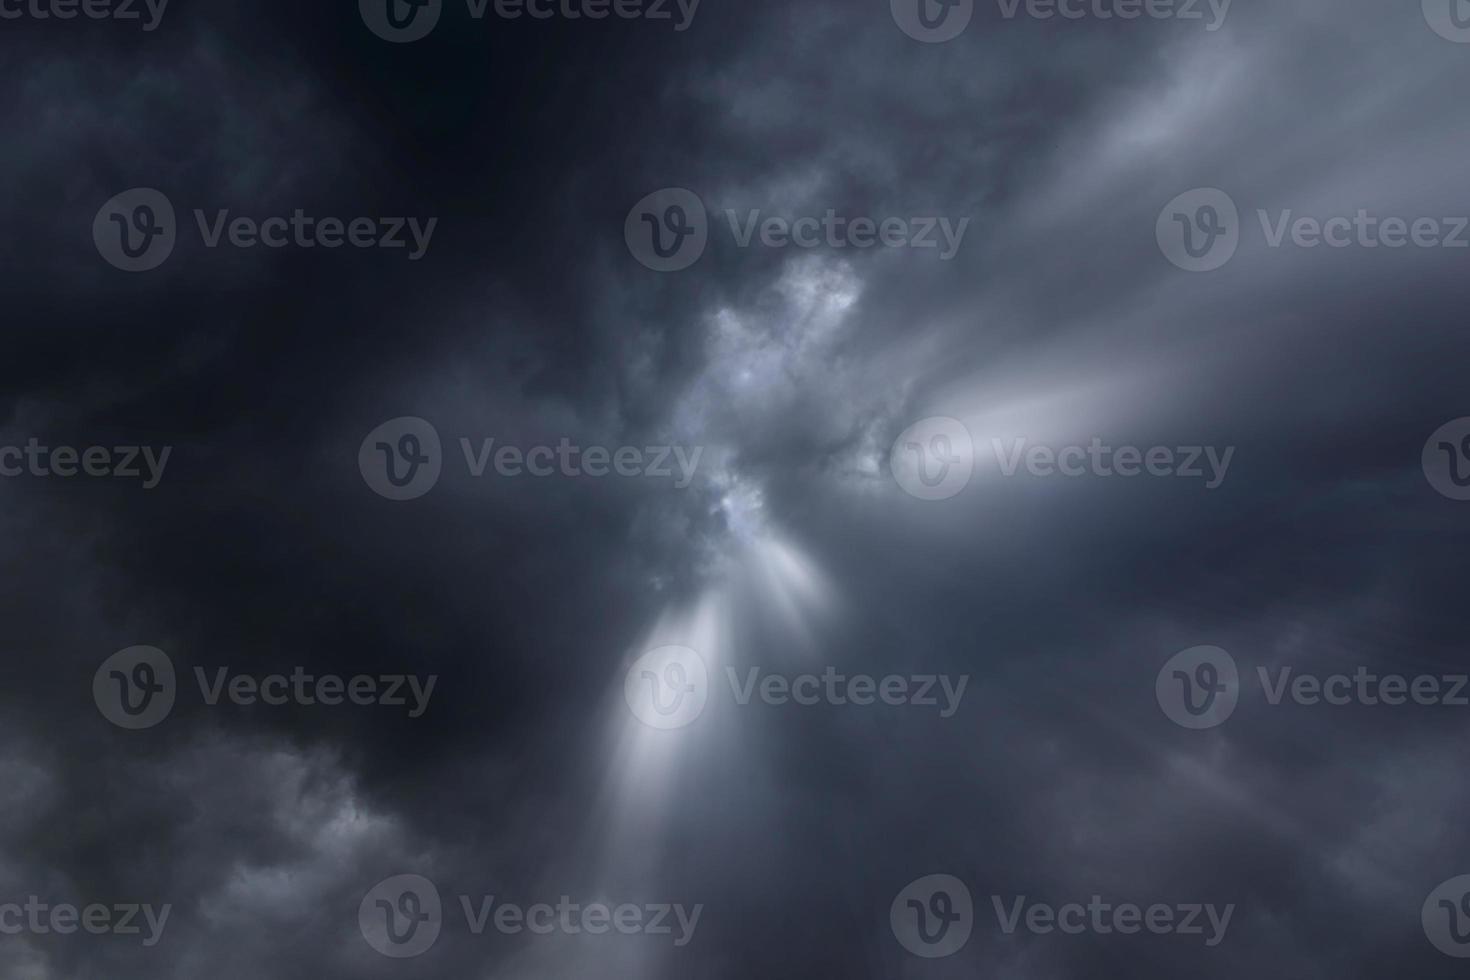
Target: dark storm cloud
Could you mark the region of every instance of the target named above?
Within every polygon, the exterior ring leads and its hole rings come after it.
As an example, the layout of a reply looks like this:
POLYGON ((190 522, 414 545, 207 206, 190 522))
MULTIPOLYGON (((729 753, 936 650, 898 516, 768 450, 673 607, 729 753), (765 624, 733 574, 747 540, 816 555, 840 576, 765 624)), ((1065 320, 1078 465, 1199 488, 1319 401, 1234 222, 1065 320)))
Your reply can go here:
POLYGON ((1418 472, 1424 438, 1463 409, 1462 252, 1269 248, 1254 213, 1447 215, 1458 210, 1466 49, 1435 36, 1415 9, 1368 4, 1234 5, 1221 31, 1181 21, 1009 21, 983 2, 960 39, 928 46, 903 35, 882 3, 704 4, 686 33, 635 22, 472 22, 457 9, 423 42, 388 46, 366 31, 351 4, 237 9, 177 2, 150 35, 89 23, 8 25, 4 264, 11 342, 0 445, 172 445, 174 457, 154 491, 109 480, 5 478, 4 560, 13 683, 6 686, 1 898, 173 904, 159 947, 86 936, 0 936, 5 977, 507 976, 1154 975, 1448 976, 1454 964, 1424 941, 1418 905, 1464 858, 1463 724, 1454 709, 1269 706, 1254 688, 1219 730, 1178 729, 1154 703, 1154 675, 1178 649, 1214 643, 1255 667, 1448 673, 1465 669, 1453 587, 1463 576, 1462 513, 1418 472), (643 731, 623 701, 624 670, 647 647, 704 643, 717 689, 726 669, 971 676, 960 711, 716 703, 687 731, 643 731), (1216 490, 1183 481, 997 476, 991 438, 1062 444, 1100 436, 1118 444, 1235 446, 1229 477, 1216 490), (703 904, 689 947, 638 937, 470 935, 457 896, 703 904), (191 211, 439 218, 422 261, 376 250, 204 249, 191 211), (1185 937, 1004 935, 990 896, 1084 904, 1096 893, 1112 901, 1235 904, 1218 949, 1185 937), (267 674, 302 666, 318 674, 437 674, 438 687, 422 719, 381 708, 204 704, 193 668, 267 674), (472 478, 458 440, 702 448, 696 480, 472 478), (725 213, 970 218, 960 250, 738 247, 725 213), (98 258, 89 227, 105 199, 135 185, 161 188, 180 212, 180 247, 160 270, 127 277, 98 258), (977 442, 977 475, 956 499, 928 503, 901 493, 886 460, 898 432, 930 414, 962 418, 977 442), (428 876, 446 899, 446 932, 423 958, 391 961, 365 944, 355 914, 369 887, 402 872, 428 876), (894 941, 887 907, 906 883, 933 872, 959 876, 976 899, 974 938, 952 959, 919 961, 894 941), (103 659, 136 643, 164 648, 179 671, 179 704, 157 728, 125 733, 102 719, 90 693, 103 659), (1176 270, 1153 239, 1159 210, 1191 187, 1224 188, 1240 208, 1243 243, 1227 266, 1205 275, 1176 270), (710 247, 692 269, 660 275, 634 261, 621 234, 633 202, 671 185, 694 189, 709 210, 710 247), (444 476, 422 499, 395 504, 365 487, 355 457, 366 433, 400 415, 429 419, 444 442, 444 476))

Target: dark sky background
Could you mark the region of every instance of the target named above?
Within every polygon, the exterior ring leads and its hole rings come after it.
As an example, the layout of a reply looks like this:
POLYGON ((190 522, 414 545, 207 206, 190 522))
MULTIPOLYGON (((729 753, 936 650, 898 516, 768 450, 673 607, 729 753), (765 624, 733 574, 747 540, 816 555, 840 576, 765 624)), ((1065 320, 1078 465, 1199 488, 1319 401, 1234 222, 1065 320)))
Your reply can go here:
POLYGON ((1467 249, 1267 248, 1254 213, 1470 215, 1470 47, 1438 37, 1414 2, 1236 0, 1218 32, 1198 22, 1007 19, 983 0, 960 38, 930 45, 904 35, 883 0, 704 0, 686 32, 665 21, 472 20, 456 0, 424 41, 389 45, 366 29, 355 4, 173 0, 156 32, 117 22, 0 20, 0 264, 8 355, 0 360, 0 445, 173 446, 162 484, 25 476, 0 478, 0 607, 9 637, 0 697, 0 901, 172 903, 174 911, 156 948, 120 937, 0 935, 3 980, 461 978, 1453 977, 1465 969, 1425 939, 1420 904, 1441 881, 1470 872, 1467 708, 1267 705, 1254 670, 1463 672, 1470 505, 1436 493, 1419 462, 1431 432, 1470 412, 1467 249), (644 729, 622 699, 628 665, 661 643, 696 647, 714 669, 970 675, 955 717, 915 707, 733 705, 727 691, 687 730, 644 729), (425 874, 445 897, 704 904, 696 938, 470 935, 454 908, 435 947, 414 960, 380 957, 358 931, 358 902, 384 877, 425 874), (1034 442, 1236 447, 1227 480, 1000 477, 988 440, 1023 436, 1034 442), (989 896, 1085 903, 1094 893, 1116 902, 1235 904, 1228 937, 1004 935, 989 896), (194 666, 260 675, 300 666, 315 673, 439 675, 430 708, 204 705, 190 679, 194 666), (459 437, 509 443, 705 447, 696 480, 469 477, 459 437), (439 218, 429 251, 204 248, 192 209, 240 214, 439 218), (961 250, 736 247, 720 211, 971 218, 961 250), (108 724, 92 700, 92 675, 113 652, 142 643, 167 651, 182 678, 178 706, 160 726, 131 733, 108 724), (1225 268, 1193 275, 1166 262, 1153 235, 1161 207, 1191 187, 1224 188, 1241 208, 1242 245, 1225 268), (664 186, 693 188, 712 212, 709 250, 687 271, 658 274, 635 261, 622 238, 629 207, 664 186), (161 189, 179 210, 179 246, 159 270, 128 275, 102 261, 90 233, 99 206, 133 186, 161 189), (1247 675, 1236 715, 1207 732, 1174 726, 1154 699, 1156 673, 1180 649, 1222 646, 1247 675), (401 415, 429 419, 445 442, 444 478, 421 499, 394 503, 371 492, 356 465, 364 435, 401 415), (978 443, 972 484, 945 502, 907 496, 887 470, 894 438, 928 416, 960 418, 978 443), (940 872, 964 880, 977 904, 973 938, 945 960, 912 957, 889 929, 889 903, 912 880, 940 872))

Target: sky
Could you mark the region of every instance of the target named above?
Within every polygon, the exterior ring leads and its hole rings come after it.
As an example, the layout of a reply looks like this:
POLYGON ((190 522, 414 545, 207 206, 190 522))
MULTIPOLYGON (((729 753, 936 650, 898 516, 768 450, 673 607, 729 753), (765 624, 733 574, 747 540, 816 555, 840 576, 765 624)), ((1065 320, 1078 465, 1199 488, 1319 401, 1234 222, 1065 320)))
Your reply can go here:
POLYGON ((842 0, 283 2, 0 0, 0 267, 9 355, 0 361, 0 614, 10 629, 0 704, 0 980, 767 978, 1453 977, 1470 954, 1470 728, 1462 592, 1470 562, 1470 389, 1466 388, 1470 6, 1462 1, 842 0))

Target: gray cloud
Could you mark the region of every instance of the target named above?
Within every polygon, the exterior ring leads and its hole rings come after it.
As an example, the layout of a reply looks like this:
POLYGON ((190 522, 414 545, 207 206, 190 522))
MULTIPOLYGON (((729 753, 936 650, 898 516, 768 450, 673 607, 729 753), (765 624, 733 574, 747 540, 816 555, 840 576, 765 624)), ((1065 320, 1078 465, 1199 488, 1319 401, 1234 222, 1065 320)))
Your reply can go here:
POLYGON ((1173 653, 1201 643, 1226 648, 1253 684, 1255 667, 1446 674, 1466 671, 1454 591, 1464 577, 1463 512, 1419 471, 1424 440, 1464 409, 1461 254, 1453 249, 1270 248, 1255 214, 1442 217, 1458 212, 1466 48, 1435 35, 1416 8, 1352 3, 1234 4, 1221 31, 1181 21, 1009 20, 984 3, 959 39, 933 46, 904 36, 882 3, 705 4, 687 33, 637 23, 446 20, 429 40, 387 46, 353 12, 171 9, 160 31, 136 37, 106 24, 22 23, 8 37, 3 274, 10 313, 0 445, 172 445, 169 470, 155 491, 97 478, 0 478, 11 674, 2 697, 0 901, 172 903, 157 948, 114 936, 0 935, 0 977, 440 976, 1017 976, 1453 975, 1420 927, 1419 906, 1439 882, 1466 872, 1456 708, 1270 705, 1252 688, 1221 728, 1187 732, 1158 710, 1154 677, 1173 653), (423 262, 357 250, 212 251, 186 241, 159 271, 128 277, 100 261, 88 233, 101 202, 132 185, 163 188, 178 208, 440 218, 423 262), (639 724, 623 699, 625 671, 661 643, 696 647, 718 684, 727 670, 971 677, 955 717, 895 706, 739 704, 718 690, 692 727, 663 733, 639 724), (1214 491, 1188 480, 1002 476, 990 440, 1236 447, 1228 478, 1214 491), (472 935, 457 908, 460 894, 515 902, 700 903, 704 913, 688 947, 654 936, 472 935), (458 458, 459 441, 703 448, 693 485, 628 478, 473 478, 458 458), (357 706, 204 704, 191 673, 225 666, 242 673, 438 674, 424 718, 357 706), (1004 934, 991 895, 1047 902, 1234 903, 1228 936, 1210 950, 1190 936, 1004 934), (723 212, 971 219, 960 250, 739 247, 723 212), (113 728, 91 702, 92 673, 113 652, 141 643, 167 650, 184 686, 171 716, 146 732, 113 728), (445 931, 425 956, 396 962, 364 943, 355 915, 369 888, 397 873, 429 876, 446 900, 445 931), (392 503, 368 489, 354 464, 362 437, 389 418, 424 417, 445 442, 445 475, 422 499, 392 503), (634 261, 622 238, 628 208, 651 190, 692 188, 710 212, 710 247, 689 270, 657 274, 634 261), (910 880, 954 874, 976 898, 974 935, 955 957, 927 962, 907 954, 889 929, 889 903, 910 880), (1226 190, 1241 211, 1241 246, 1220 270, 1188 274, 1167 262, 1153 234, 1164 204, 1195 186, 1226 190), (971 484, 945 502, 907 496, 888 471, 898 433, 935 414, 962 420, 977 446, 971 484))

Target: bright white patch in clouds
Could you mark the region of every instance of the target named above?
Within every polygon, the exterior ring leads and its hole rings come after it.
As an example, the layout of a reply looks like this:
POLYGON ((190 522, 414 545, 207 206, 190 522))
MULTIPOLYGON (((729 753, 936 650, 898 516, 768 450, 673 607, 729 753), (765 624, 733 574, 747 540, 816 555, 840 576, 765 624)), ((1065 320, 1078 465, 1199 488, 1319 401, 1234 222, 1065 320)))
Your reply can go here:
POLYGON ((838 437, 854 425, 855 383, 835 350, 861 294, 861 282, 847 262, 824 256, 800 255, 787 264, 780 279, 748 309, 721 308, 707 317, 707 362, 674 409, 673 432, 678 443, 703 447, 700 484, 710 495, 711 512, 725 532, 716 539, 698 542, 705 571, 712 571, 736 554, 734 546, 745 546, 768 533, 764 485, 741 461, 760 456, 770 443, 794 431, 813 430, 838 437))
POLYGON ((750 432, 731 431, 731 422, 778 418, 794 401, 816 394, 812 407, 829 412, 840 411, 843 394, 839 380, 832 377, 833 346, 861 294, 861 285, 848 263, 815 256, 803 256, 788 265, 784 274, 754 310, 719 309, 708 318, 707 364, 676 410, 676 426, 699 442, 700 435, 733 441, 750 432))
POLYGON ((750 481, 732 477, 721 494, 719 506, 729 533, 739 541, 753 541, 765 531, 764 493, 759 486, 750 481))

